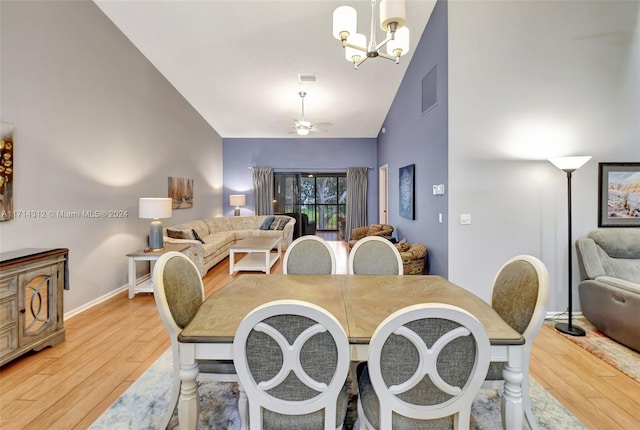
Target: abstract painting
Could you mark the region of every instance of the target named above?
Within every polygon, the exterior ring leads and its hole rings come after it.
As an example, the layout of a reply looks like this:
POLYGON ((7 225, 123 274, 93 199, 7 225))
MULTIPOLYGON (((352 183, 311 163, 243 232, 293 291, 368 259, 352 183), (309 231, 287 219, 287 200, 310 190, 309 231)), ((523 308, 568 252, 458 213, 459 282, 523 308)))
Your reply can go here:
POLYGON ((413 164, 399 168, 399 215, 410 220, 415 220, 414 197, 415 197, 414 188, 415 164, 413 164))

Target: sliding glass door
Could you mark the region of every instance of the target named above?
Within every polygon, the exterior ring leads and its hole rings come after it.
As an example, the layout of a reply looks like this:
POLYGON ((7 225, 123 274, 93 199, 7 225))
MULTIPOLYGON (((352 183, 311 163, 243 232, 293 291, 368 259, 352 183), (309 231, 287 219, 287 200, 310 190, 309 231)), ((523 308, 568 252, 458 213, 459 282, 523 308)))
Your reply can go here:
POLYGON ((310 221, 316 221, 316 230, 337 231, 339 219, 344 219, 346 214, 346 174, 342 173, 274 173, 274 213, 298 212, 306 214, 310 221))

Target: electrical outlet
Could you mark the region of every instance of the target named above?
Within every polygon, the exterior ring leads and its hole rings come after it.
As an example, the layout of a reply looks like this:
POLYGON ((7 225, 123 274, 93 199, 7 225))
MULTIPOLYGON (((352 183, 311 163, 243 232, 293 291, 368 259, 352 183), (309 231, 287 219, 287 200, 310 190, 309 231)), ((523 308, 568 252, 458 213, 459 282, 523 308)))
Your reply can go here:
POLYGON ((433 185, 433 195, 444 195, 445 193, 445 185, 443 184, 436 184, 438 185, 433 185))

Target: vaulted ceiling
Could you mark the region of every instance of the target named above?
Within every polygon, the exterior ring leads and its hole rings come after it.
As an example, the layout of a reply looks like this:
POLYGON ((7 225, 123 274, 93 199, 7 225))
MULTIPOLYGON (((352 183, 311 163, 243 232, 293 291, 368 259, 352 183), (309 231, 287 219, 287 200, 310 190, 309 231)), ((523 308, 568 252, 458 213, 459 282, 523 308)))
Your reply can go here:
MULTIPOLYGON (((354 6, 358 12, 358 31, 370 38, 371 2, 362 0, 336 1, 321 0, 273 1, 213 0, 94 0, 97 5, 219 134, 224 138, 275 138, 298 137, 293 131, 294 119, 301 120, 301 100, 298 93, 305 90, 305 118, 322 130, 308 137, 376 137, 380 129, 435 4, 435 0, 406 0, 407 25, 411 33, 411 51, 401 58, 400 64, 380 58, 369 59, 356 70, 346 61, 339 41, 332 37, 332 15, 335 8, 342 5, 354 6), (314 83, 299 83, 298 74, 316 75, 314 83)), ((378 25, 376 36, 378 43, 385 38, 378 25)))

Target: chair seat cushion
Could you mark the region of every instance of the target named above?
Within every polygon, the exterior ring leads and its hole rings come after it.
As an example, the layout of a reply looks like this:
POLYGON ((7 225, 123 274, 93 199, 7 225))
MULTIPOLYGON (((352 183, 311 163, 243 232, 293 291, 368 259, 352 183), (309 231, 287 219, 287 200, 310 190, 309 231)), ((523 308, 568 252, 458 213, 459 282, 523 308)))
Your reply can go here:
POLYGON ((221 374, 226 374, 231 375, 236 374, 236 370, 232 360, 201 360, 203 361, 198 361, 200 373, 221 374))
MULTIPOLYGON (((283 415, 265 410, 263 418, 264 429, 293 430, 305 429, 306 430, 323 429, 324 414, 324 410, 305 415, 283 415)), ((348 402, 348 382, 347 381, 338 396, 336 415, 336 428, 342 425, 346 418, 348 402)))
MULTIPOLYGON (((379 419, 380 409, 379 400, 370 381, 367 363, 363 362, 358 365, 357 370, 357 375, 359 394, 363 412, 368 422, 376 429, 380 430, 380 417, 379 419)), ((453 429, 453 420, 449 417, 428 421, 414 420, 394 413, 393 422, 393 430, 428 430, 453 429)))

